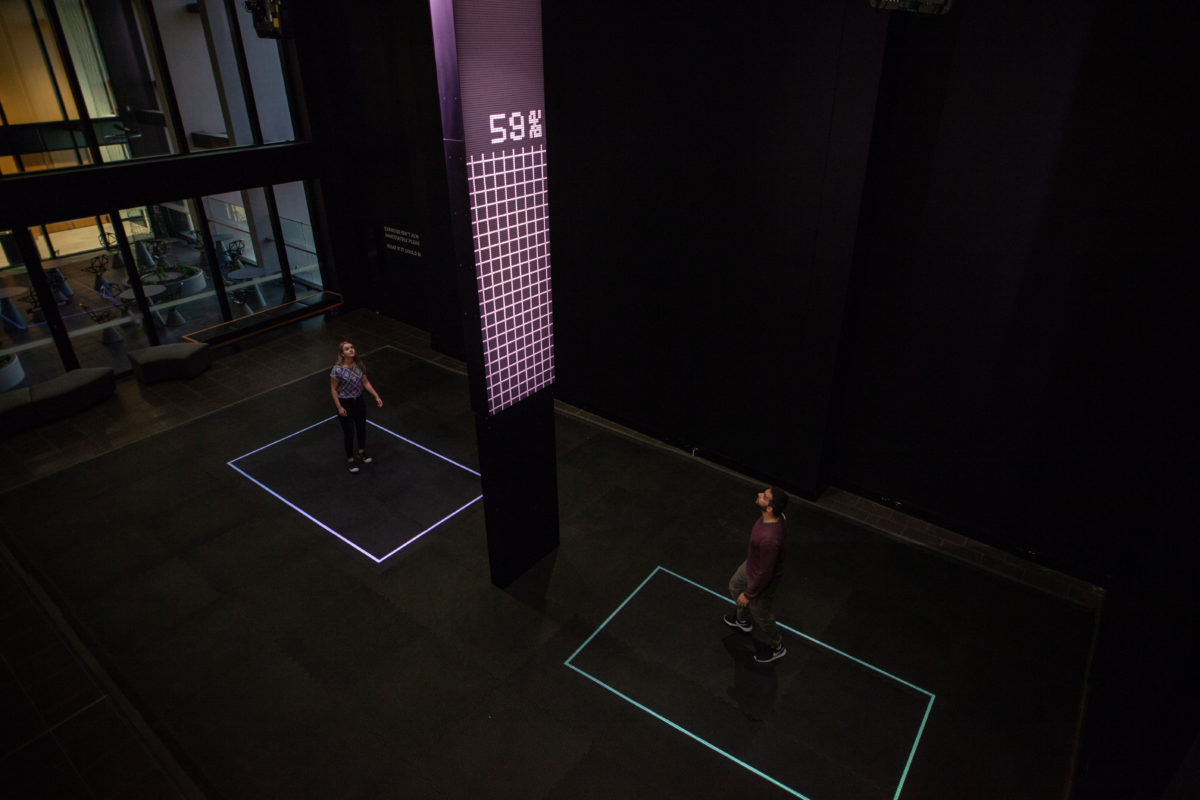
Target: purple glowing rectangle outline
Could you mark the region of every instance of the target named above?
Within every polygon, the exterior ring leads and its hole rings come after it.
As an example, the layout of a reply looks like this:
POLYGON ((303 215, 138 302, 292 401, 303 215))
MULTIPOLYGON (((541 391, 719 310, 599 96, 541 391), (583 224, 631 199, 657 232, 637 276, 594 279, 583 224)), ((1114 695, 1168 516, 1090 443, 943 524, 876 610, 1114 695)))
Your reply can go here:
MULTIPOLYGON (((377 557, 327 525, 240 468, 235 463, 332 420, 337 416, 332 415, 270 443, 228 461, 227 465, 247 479, 313 523, 378 564, 382 563, 425 535, 482 499, 482 493, 476 497, 406 541, 382 557, 377 557)), ((380 425, 368 420, 368 424, 423 451, 474 475, 480 478, 480 473, 380 425)))
POLYGON ((554 382, 553 309, 550 279, 550 254, 545 144, 471 155, 467 163, 477 290, 489 413, 494 414, 554 382))

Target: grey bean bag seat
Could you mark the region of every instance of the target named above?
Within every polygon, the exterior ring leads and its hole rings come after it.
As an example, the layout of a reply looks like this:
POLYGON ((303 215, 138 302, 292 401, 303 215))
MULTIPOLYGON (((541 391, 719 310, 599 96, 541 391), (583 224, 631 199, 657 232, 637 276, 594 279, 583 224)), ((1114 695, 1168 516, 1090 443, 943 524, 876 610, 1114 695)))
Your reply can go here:
POLYGON ((115 392, 115 378, 112 368, 107 367, 77 369, 47 381, 32 386, 15 389, 0 395, 0 435, 8 435, 71 415, 105 400, 115 392))
POLYGON ((148 384, 164 380, 195 377, 203 372, 211 365, 212 357, 209 345, 205 343, 183 342, 154 346, 131 351, 127 353, 133 372, 141 382, 148 384))

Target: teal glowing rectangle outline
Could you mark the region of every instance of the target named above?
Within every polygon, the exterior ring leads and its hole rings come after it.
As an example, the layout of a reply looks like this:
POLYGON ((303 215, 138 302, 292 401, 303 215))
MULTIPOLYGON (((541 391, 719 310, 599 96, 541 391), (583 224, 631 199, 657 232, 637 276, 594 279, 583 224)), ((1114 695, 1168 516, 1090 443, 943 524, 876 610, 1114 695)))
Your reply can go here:
MULTIPOLYGON (((571 662, 654 576, 663 572, 732 604, 732 599, 686 578, 660 565, 656 567, 579 647, 563 664, 605 689, 715 752, 802 800, 814 800, 773 778, 760 770, 730 754, 711 743, 605 683, 598 678, 582 670, 571 662)), ((894 795, 892 800, 898 800, 915 756, 918 745, 930 715, 935 695, 928 691, 786 625, 778 623, 780 628, 866 667, 929 697, 928 702, 894 795)))

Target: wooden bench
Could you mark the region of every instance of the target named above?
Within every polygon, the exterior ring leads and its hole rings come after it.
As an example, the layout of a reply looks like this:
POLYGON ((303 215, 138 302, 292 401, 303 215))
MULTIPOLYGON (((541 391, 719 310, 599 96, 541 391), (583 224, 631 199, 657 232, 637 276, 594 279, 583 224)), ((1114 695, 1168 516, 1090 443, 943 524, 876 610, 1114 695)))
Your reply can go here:
POLYGON ((230 344, 253 335, 320 314, 341 306, 343 302, 342 296, 336 292, 323 291, 207 328, 187 334, 182 337, 186 342, 205 343, 213 347, 230 344))

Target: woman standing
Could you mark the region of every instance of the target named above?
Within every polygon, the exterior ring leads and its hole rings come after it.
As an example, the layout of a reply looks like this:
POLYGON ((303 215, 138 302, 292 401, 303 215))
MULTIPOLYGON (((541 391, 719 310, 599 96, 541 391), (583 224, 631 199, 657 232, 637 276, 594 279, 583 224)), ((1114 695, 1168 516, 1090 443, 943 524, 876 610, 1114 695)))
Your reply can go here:
POLYGON ((367 378, 364 363, 357 353, 354 345, 346 340, 339 344, 337 360, 331 372, 331 391, 342 430, 348 470, 352 473, 359 473, 354 446, 357 434, 357 460, 371 464, 372 458, 365 452, 366 413, 363 393, 364 389, 374 397, 378 407, 382 407, 382 400, 367 378))

